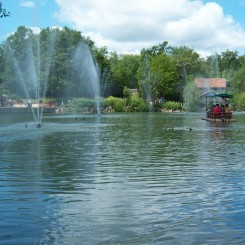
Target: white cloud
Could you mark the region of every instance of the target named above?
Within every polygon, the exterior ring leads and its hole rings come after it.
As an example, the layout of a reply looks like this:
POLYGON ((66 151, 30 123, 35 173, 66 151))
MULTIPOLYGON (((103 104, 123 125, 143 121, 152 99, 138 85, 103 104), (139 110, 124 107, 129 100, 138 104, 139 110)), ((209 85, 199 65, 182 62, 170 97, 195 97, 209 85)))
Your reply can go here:
POLYGON ((33 8, 35 7, 35 2, 31 1, 22 1, 20 4, 20 6, 24 7, 33 8))
POLYGON ((65 24, 69 23, 71 27, 89 36, 95 41, 97 46, 106 46, 111 50, 119 52, 138 52, 143 48, 147 48, 160 43, 164 41, 168 41, 170 45, 185 45, 192 48, 201 53, 210 53, 223 51, 227 49, 235 49, 237 50, 245 48, 245 33, 239 24, 230 16, 225 14, 222 7, 216 3, 212 2, 205 4, 200 0, 150 0, 75 0, 69 5, 66 0, 55 0, 59 7, 59 12, 55 13, 55 17, 65 24))

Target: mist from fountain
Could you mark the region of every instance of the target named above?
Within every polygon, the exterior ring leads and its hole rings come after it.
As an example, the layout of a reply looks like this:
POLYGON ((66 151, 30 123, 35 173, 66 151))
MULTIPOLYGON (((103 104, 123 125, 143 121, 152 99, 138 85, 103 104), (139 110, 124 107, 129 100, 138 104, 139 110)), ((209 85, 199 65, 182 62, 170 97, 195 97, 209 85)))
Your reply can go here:
MULTIPOLYGON (((187 86, 188 81, 187 77, 186 64, 184 63, 182 63, 181 66, 182 69, 181 70, 180 86, 180 105, 181 109, 183 105, 183 90, 185 86, 187 86)), ((190 102, 186 103, 189 104, 189 103, 190 102)))
POLYGON ((101 97, 105 97, 106 96, 107 88, 110 77, 110 73, 109 69, 105 69, 102 74, 101 77, 101 83, 100 88, 101 86, 100 91, 101 97))
MULTIPOLYGON (((32 112, 35 124, 39 129, 42 125, 42 120, 44 107, 44 103, 50 72, 52 58, 55 49, 56 37, 56 32, 50 32, 45 42, 40 43, 40 35, 33 36, 35 37, 23 39, 23 44, 21 54, 11 46, 11 42, 6 42, 6 48, 8 63, 12 73, 16 82, 16 86, 19 89, 18 94, 22 94, 22 99, 28 100, 28 109, 32 112), (33 101, 35 101, 35 107, 33 101)), ((81 96, 95 99, 97 113, 99 116, 101 112, 100 89, 100 70, 97 62, 93 58, 89 48, 87 44, 80 42, 75 48, 73 53, 71 62, 72 62, 71 72, 79 91, 78 96, 81 96)))
POLYGON ((207 94, 213 94, 223 92, 222 89, 214 91, 211 86, 210 79, 219 78, 220 78, 219 58, 218 54, 211 55, 211 59, 209 65, 209 72, 207 77, 198 79, 201 80, 202 86, 202 91, 198 91, 194 82, 195 81, 187 81, 188 76, 187 75, 185 69, 182 70, 182 75, 184 79, 186 76, 186 81, 183 82, 187 85, 184 88, 184 100, 185 108, 187 111, 192 110, 197 110, 195 108, 198 103, 200 103, 200 97, 202 97, 207 94))
POLYGON ((94 58, 93 58, 89 48, 87 44, 81 42, 77 46, 73 54, 73 64, 75 68, 75 76, 77 76, 78 82, 79 87, 80 85, 81 92, 84 97, 89 97, 95 99, 96 105, 97 113, 99 116, 101 112, 100 93, 100 81, 101 73, 98 64, 94 58))
POLYGON ((153 103, 153 97, 151 91, 150 85, 151 79, 150 64, 147 55, 144 56, 143 71, 143 78, 142 85, 146 96, 146 100, 149 104, 149 108, 151 112, 152 109, 153 103))
POLYGON ((218 54, 216 54, 212 56, 211 65, 212 68, 213 66, 215 73, 216 74, 214 74, 216 78, 219 78, 220 77, 220 73, 219 64, 218 54))
POLYGON ((17 83, 19 83, 24 91, 25 96, 28 101, 28 107, 31 111, 33 115, 34 121, 37 127, 40 128, 42 124, 43 109, 43 105, 45 97, 50 71, 51 61, 54 49, 56 38, 53 31, 48 37, 45 47, 40 48, 40 38, 38 34, 32 39, 27 38, 23 40, 24 53, 21 57, 17 57, 17 55, 15 55, 15 51, 12 47, 10 43, 7 43, 7 55, 10 66, 12 66, 17 83), (36 101, 36 108, 33 108, 32 103, 33 100, 36 101), (41 51, 43 56, 41 57, 41 51))

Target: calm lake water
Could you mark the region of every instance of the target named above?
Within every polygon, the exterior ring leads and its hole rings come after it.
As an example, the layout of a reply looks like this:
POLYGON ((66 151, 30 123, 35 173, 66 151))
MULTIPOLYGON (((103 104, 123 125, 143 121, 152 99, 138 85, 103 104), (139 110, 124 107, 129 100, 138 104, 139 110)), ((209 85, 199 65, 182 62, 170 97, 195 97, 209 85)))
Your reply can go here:
POLYGON ((98 116, 65 115, 59 114, 44 116, 44 126, 40 129, 35 128, 31 118, 26 115, 0 115, 0 208, 1 212, 0 227, 0 244, 8 245, 51 244, 59 245, 104 244, 245 244, 245 115, 235 115, 236 123, 213 123, 201 120, 202 114, 178 114, 150 113, 126 114, 122 113, 98 116))

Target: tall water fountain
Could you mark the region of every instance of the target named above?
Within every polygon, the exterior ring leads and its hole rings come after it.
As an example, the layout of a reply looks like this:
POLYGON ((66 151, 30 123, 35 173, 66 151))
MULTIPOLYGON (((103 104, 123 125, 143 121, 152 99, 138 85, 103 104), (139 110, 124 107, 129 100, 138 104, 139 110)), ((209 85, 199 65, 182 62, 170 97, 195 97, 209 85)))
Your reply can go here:
POLYGON ((210 64, 211 66, 211 70, 213 74, 211 74, 211 77, 214 77, 212 76, 219 78, 220 76, 219 62, 219 58, 217 53, 211 56, 211 64, 210 64))
MULTIPOLYGON (((51 31, 47 36, 45 42, 40 42, 40 35, 34 35, 21 40, 21 49, 19 50, 13 48, 11 42, 6 42, 6 49, 8 60, 8 66, 15 80, 15 86, 18 87, 16 93, 22 94, 22 98, 28 101, 28 109, 32 112, 35 124, 38 128, 42 128, 42 122, 45 96, 50 75, 52 63, 52 59, 56 48, 57 32, 51 31)), ((100 115, 100 71, 97 63, 92 56, 89 48, 85 43, 80 43, 73 48, 73 52, 66 62, 70 64, 66 79, 68 81, 72 79, 78 92, 75 96, 82 97, 93 98, 96 102, 97 114, 100 115)))
POLYGON ((94 58, 93 58, 89 48, 87 44, 81 42, 81 43, 78 44, 73 53, 73 75, 77 81, 78 89, 80 89, 80 93, 85 97, 94 98, 96 102, 97 115, 98 114, 99 116, 101 112, 100 105, 100 70, 98 64, 94 58))
POLYGON ((143 71, 142 84, 146 98, 146 99, 150 106, 150 111, 152 110, 153 100, 153 98, 151 90, 151 76, 150 65, 149 60, 146 54, 145 54, 143 62, 143 71))
MULTIPOLYGON (((224 92, 224 88, 216 88, 212 86, 212 79, 219 78, 225 78, 224 73, 220 71, 219 62, 219 57, 217 53, 209 57, 211 58, 207 60, 208 69, 205 75, 201 74, 199 74, 198 82, 202 89, 197 89, 197 87, 194 80, 188 81, 187 80, 187 76, 184 65, 183 67, 182 65, 182 77, 182 82, 185 84, 183 92, 185 105, 186 110, 191 110, 195 111, 200 110, 201 106, 204 110, 205 104, 204 95, 209 94, 222 93, 224 92)), ((226 76, 229 79, 233 71, 231 69, 226 76)))
POLYGON ((11 42, 6 42, 6 48, 8 60, 8 63, 14 74, 16 85, 19 89, 24 91, 24 95, 28 101, 28 109, 32 112, 35 124, 40 129, 42 125, 43 107, 50 71, 51 62, 55 44, 56 38, 53 31, 47 38, 45 44, 47 45, 41 47, 40 40, 40 36, 36 35, 31 38, 22 39, 21 47, 22 49, 20 51, 12 48, 11 42), (35 102, 35 106, 31 103, 35 102))

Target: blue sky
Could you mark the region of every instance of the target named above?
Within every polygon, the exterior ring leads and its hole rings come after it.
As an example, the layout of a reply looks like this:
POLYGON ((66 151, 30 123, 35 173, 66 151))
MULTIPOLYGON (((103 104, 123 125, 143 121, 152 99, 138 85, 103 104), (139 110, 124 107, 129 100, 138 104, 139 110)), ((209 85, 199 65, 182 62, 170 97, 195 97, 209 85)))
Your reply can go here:
POLYGON ((237 51, 241 54, 245 54, 245 0, 153 0, 61 0, 0 0, 4 8, 11 13, 10 17, 0 19, 0 41, 4 41, 9 34, 15 32, 18 26, 23 25, 27 27, 37 28, 45 28, 49 26, 55 26, 60 27, 67 26, 71 28, 82 32, 83 35, 88 36, 94 41, 98 47, 107 46, 110 51, 115 51, 121 53, 138 53, 143 48, 147 48, 160 43, 164 41, 168 41, 170 45, 178 46, 185 45, 195 50, 204 56, 217 52, 219 53, 228 49, 237 51))
MULTIPOLYGON (((245 0, 215 0, 214 2, 218 3, 224 10, 224 13, 230 15, 232 15, 235 20, 239 22, 240 22, 241 26, 245 29, 245 14, 244 16, 245 10, 245 0)), ((211 2, 210 0, 203 0, 204 3, 211 2)))
POLYGON ((9 33, 16 31, 17 27, 21 25, 29 27, 35 27, 35 26, 43 28, 52 25, 60 25, 59 21, 53 17, 53 13, 58 10, 58 6, 55 1, 51 0, 42 1, 34 1, 12 0, 0 0, 3 4, 3 8, 10 12, 10 17, 0 19, 0 41, 4 40, 9 33))

